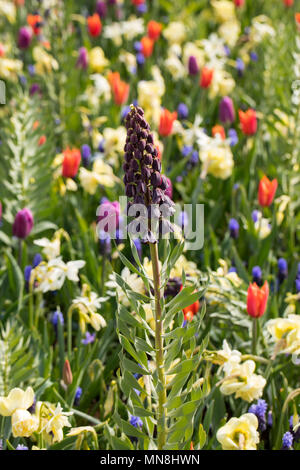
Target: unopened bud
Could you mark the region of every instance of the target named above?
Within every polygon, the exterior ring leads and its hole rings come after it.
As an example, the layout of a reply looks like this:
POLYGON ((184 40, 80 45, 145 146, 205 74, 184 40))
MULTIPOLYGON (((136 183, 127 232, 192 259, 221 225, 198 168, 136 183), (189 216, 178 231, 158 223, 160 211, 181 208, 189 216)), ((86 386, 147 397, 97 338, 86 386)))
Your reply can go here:
POLYGON ((67 386, 72 384, 73 378, 71 367, 68 359, 66 359, 64 364, 63 371, 63 380, 64 382, 67 386))

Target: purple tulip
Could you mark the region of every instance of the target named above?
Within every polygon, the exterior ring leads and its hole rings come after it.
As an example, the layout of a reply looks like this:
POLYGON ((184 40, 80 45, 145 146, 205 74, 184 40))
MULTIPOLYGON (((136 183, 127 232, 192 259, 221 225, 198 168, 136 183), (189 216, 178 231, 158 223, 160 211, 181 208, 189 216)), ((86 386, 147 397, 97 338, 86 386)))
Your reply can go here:
POLYGON ((100 1, 97 2, 96 7, 96 11, 101 18, 104 18, 106 16, 107 12, 107 6, 105 2, 100 0, 100 1))
POLYGON ((40 84, 34 83, 30 88, 29 92, 30 96, 32 96, 36 94, 37 93, 41 94, 41 89, 39 85, 40 84))
POLYGON ((188 62, 188 70, 190 75, 197 75, 199 71, 199 69, 196 58, 195 56, 190 56, 188 62))
POLYGON ((101 202, 97 215, 98 215, 98 223, 102 222, 101 225, 101 229, 105 232, 115 232, 119 225, 120 209, 120 205, 118 201, 111 202, 107 200, 103 201, 105 202, 101 202), (105 221, 107 223, 103 226, 102 226, 105 221))
POLYGON ((86 48, 85 47, 81 47, 79 50, 78 58, 77 60, 76 67, 79 68, 86 69, 88 66, 88 53, 86 48))
POLYGON ((18 38, 18 47, 21 49, 27 49, 30 45, 32 37, 32 30, 27 27, 22 27, 19 29, 18 38))
POLYGON ((229 123, 231 124, 235 119, 235 112, 233 102, 231 98, 227 96, 221 100, 219 107, 219 117, 220 121, 224 124, 229 123))
POLYGON ((29 209, 25 208, 24 208, 17 213, 13 224, 13 235, 21 239, 25 239, 30 233, 33 227, 34 223, 34 221, 32 213, 29 209))

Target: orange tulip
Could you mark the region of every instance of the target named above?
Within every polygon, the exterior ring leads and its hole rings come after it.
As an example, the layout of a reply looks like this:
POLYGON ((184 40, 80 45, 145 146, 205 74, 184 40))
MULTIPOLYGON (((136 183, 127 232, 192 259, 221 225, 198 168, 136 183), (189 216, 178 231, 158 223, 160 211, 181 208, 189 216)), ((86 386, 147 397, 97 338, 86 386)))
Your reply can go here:
POLYGON ((64 160, 63 158, 62 169, 62 173, 63 177, 70 178, 72 178, 76 176, 80 164, 81 158, 81 154, 80 150, 75 148, 71 149, 69 147, 63 152, 64 160))
POLYGON ((294 2, 294 0, 283 0, 283 2, 286 7, 290 7, 293 6, 294 2))
POLYGON ((160 37, 160 34, 162 30, 162 24, 157 22, 153 20, 149 21, 149 22, 147 26, 147 30, 148 36, 149 38, 155 41, 160 37))
POLYGON ((141 42, 142 49, 141 51, 144 56, 145 57, 149 57, 152 55, 153 51, 154 44, 154 40, 149 37, 146 36, 142 38, 140 42, 141 42))
POLYGON ((173 126, 173 122, 176 120, 177 116, 177 112, 173 112, 173 113, 166 109, 163 109, 160 116, 159 131, 160 135, 163 136, 167 136, 171 134, 173 126))
POLYGON ((271 205, 273 201, 277 188, 278 184, 277 179, 275 179, 271 181, 264 175, 260 181, 259 183, 258 192, 258 198, 259 204, 263 207, 267 207, 271 205))
POLYGON ((226 135, 225 132, 224 127, 220 125, 215 125, 212 129, 212 134, 214 138, 218 133, 221 137, 223 141, 224 140, 226 139, 226 135))
POLYGON ((295 19, 297 26, 297 27, 300 32, 300 13, 295 13, 295 19))
POLYGON ((99 36, 102 30, 102 25, 100 17, 97 13, 96 13, 91 16, 87 18, 87 22, 89 34, 94 37, 95 37, 99 36))
POLYGON ((242 132, 246 135, 253 135, 256 133, 257 129, 257 122, 256 111, 252 109, 248 109, 248 110, 244 112, 241 110, 239 110, 239 116, 242 132))
POLYGON ((247 294, 247 311, 250 316, 254 318, 258 318, 262 316, 265 312, 268 298, 269 294, 269 286, 266 280, 264 284, 260 289, 256 283, 250 283, 247 294))
POLYGON ((118 72, 110 72, 108 75, 108 80, 111 86, 111 88, 114 98, 114 100, 117 105, 121 105, 125 103, 127 101, 129 93, 129 88, 130 90, 129 84, 121 80, 120 75, 118 72))
POLYGON ((40 33, 42 24, 42 17, 39 15, 33 15, 29 14, 27 17, 27 22, 31 27, 34 32, 35 35, 37 35, 40 33))
POLYGON ((203 67, 201 72, 200 83, 200 87, 204 88, 208 88, 209 87, 211 83, 213 78, 214 70, 207 67, 203 67))

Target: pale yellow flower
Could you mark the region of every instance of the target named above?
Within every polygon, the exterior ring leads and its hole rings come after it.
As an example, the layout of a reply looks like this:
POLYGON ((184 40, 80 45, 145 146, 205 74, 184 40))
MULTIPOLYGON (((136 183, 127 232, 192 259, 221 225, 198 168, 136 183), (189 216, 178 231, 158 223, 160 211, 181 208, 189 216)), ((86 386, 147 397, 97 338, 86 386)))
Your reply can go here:
POLYGON ((239 418, 234 417, 229 420, 226 424, 219 429, 216 436, 221 445, 223 450, 256 450, 256 446, 259 442, 259 434, 257 431, 258 426, 258 422, 257 418, 254 414, 250 413, 246 413, 239 418))
POLYGON ((185 67, 187 68, 188 66, 189 57, 192 56, 196 57, 197 63, 199 68, 202 68, 205 64, 205 55, 203 49, 197 46, 194 42, 188 42, 184 45, 183 50, 183 62, 185 67))
POLYGON ((209 97, 212 99, 218 96, 225 96, 229 95, 235 87, 235 82, 230 73, 220 68, 215 68, 212 82, 209 88, 209 97))
POLYGON ((268 332, 272 335, 273 339, 278 345, 278 352, 288 354, 300 354, 300 316, 291 314, 286 318, 279 318, 273 319, 268 321, 266 325, 268 332))
POLYGON ((59 402, 57 405, 47 402, 37 402, 36 409, 36 414, 40 419, 40 432, 46 433, 45 438, 53 443, 56 442, 60 442, 63 438, 63 427, 72 427, 67 417, 73 414, 73 412, 64 412, 59 402))
POLYGON ((83 426, 79 427, 71 428, 71 429, 67 435, 68 436, 77 436, 83 433, 87 433, 89 432, 93 434, 94 434, 95 438, 97 435, 95 429, 91 426, 83 426))
POLYGON ((223 38, 226 43, 227 43, 229 47, 234 47, 239 37, 240 31, 240 23, 235 19, 231 19, 225 22, 220 26, 218 31, 221 38, 223 38))
POLYGON ((23 65, 22 61, 8 58, 4 57, 0 57, 0 77, 5 79, 9 79, 15 82, 18 78, 18 74, 22 71, 23 65))
POLYGON ((29 387, 24 391, 19 388, 15 388, 10 391, 7 397, 0 397, 0 414, 3 416, 11 416, 17 409, 26 410, 31 407, 34 401, 34 393, 33 388, 29 387))
POLYGON ((0 15, 6 17, 10 23, 15 23, 16 17, 16 7, 14 3, 14 2, 6 0, 1 0, 0 3, 0 15))
POLYGON ((207 170, 207 174, 212 174, 215 178, 226 179, 231 175, 234 166, 234 162, 232 153, 230 148, 228 144, 224 143, 217 143, 216 141, 216 145, 212 145, 207 148, 200 151, 200 159, 207 170))
POLYGON ((183 270, 187 276, 195 278, 195 277, 199 276, 200 273, 197 267, 196 263, 187 260, 184 255, 181 255, 178 259, 175 265, 172 269, 170 274, 170 278, 174 278, 177 277, 181 279, 182 275, 183 270))
POLYGON ((226 370, 226 377, 229 376, 222 383, 220 390, 224 395, 230 395, 235 393, 235 398, 241 398, 246 401, 250 402, 262 396, 263 389, 266 383, 265 378, 254 373, 256 367, 255 362, 251 360, 247 360, 241 364, 231 364, 226 370))
POLYGON ((32 435, 38 428, 39 423, 37 418, 35 415, 31 415, 31 413, 24 409, 17 409, 12 415, 11 421, 12 427, 13 437, 28 437, 32 435))
POLYGON ((89 64, 93 72, 98 73, 100 73, 109 65, 109 61, 105 57, 103 49, 100 47, 93 47, 89 52, 89 64))
POLYGON ((233 2, 234 1, 224 0, 212 0, 211 4, 214 10, 215 16, 216 14, 216 19, 221 22, 226 22, 228 21, 236 18, 235 11, 235 6, 233 2))
MULTIPOLYGON (((141 277, 135 273, 131 273, 129 269, 125 267, 120 274, 122 278, 129 286, 133 291, 141 294, 145 293, 144 283, 141 277)), ((121 304, 127 307, 130 307, 130 302, 127 297, 127 296, 121 287, 116 283, 114 275, 109 275, 109 281, 106 282, 106 286, 113 290, 107 293, 114 296, 117 291, 118 300, 121 304)))
POLYGON ((170 22, 168 26, 164 29, 163 34, 163 36, 167 39, 169 43, 174 44, 181 44, 184 40, 186 36, 186 30, 185 25, 181 22, 170 22))
POLYGON ((48 74, 54 71, 58 70, 59 66, 58 61, 57 63, 56 59, 47 52, 40 46, 35 46, 32 53, 35 61, 35 67, 36 73, 41 75, 46 74, 48 74))
POLYGON ((113 173, 112 167, 104 162, 100 157, 94 161, 93 166, 91 171, 83 167, 80 168, 79 173, 79 178, 80 182, 83 187, 89 194, 94 195, 97 189, 100 185, 108 187, 113 187, 118 179, 113 173))

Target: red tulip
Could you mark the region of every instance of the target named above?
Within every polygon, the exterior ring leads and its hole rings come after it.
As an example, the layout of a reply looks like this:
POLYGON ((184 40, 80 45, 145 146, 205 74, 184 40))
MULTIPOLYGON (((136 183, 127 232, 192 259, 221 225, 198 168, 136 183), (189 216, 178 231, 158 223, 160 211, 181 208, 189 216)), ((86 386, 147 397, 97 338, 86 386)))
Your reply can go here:
POLYGON ((242 131, 245 135, 253 135, 256 133, 257 129, 257 122, 256 111, 252 109, 248 109, 248 110, 244 112, 241 110, 239 110, 239 117, 241 125, 242 131))
POLYGON ((275 179, 271 181, 264 175, 260 181, 258 191, 258 196, 259 204, 263 207, 267 207, 271 205, 273 201, 277 188, 278 184, 277 179, 275 179))
POLYGON ((87 22, 89 34, 94 37, 95 37, 99 36, 102 30, 102 25, 101 20, 98 14, 96 13, 91 16, 87 18, 87 22))
POLYGON ((234 0, 235 6, 240 7, 244 5, 245 0, 234 0))
POLYGON ((283 0, 283 2, 286 7, 290 7, 293 6, 294 2, 294 0, 283 0))
POLYGON ((297 27, 300 32, 300 13, 295 13, 295 19, 297 26, 297 27))
MULTIPOLYGON (((196 315, 198 312, 200 307, 200 303, 199 300, 198 300, 189 306, 184 308, 183 310, 184 316, 184 320, 187 321, 191 322, 195 314, 196 315)), ((181 286, 180 291, 183 289, 183 286, 181 286)))
POLYGON ((204 88, 208 88, 209 87, 211 83, 213 78, 214 70, 207 67, 203 67, 202 70, 200 80, 200 87, 204 88))
POLYGON ((120 79, 120 74, 117 72, 110 72, 108 75, 108 80, 111 86, 111 88, 114 98, 114 100, 117 105, 121 105, 125 103, 127 101, 129 93, 130 85, 120 79))
POLYGON ((155 41, 160 37, 160 35, 162 28, 162 24, 157 22, 153 20, 150 20, 147 26, 147 30, 148 36, 149 38, 155 41))
POLYGON ((64 159, 63 158, 62 169, 62 173, 63 177, 70 178, 72 178, 76 176, 80 164, 81 158, 81 154, 80 150, 75 148, 71 149, 67 148, 63 153, 64 159))
POLYGON ((250 283, 248 290, 247 297, 247 311, 250 316, 254 318, 258 318, 262 316, 265 312, 268 298, 269 294, 269 286, 266 280, 264 284, 260 289, 256 283, 250 283))
POLYGON ((177 112, 173 112, 173 113, 166 109, 163 109, 161 113, 159 127, 159 132, 161 136, 167 136, 171 134, 173 126, 173 122, 177 119, 177 112))

